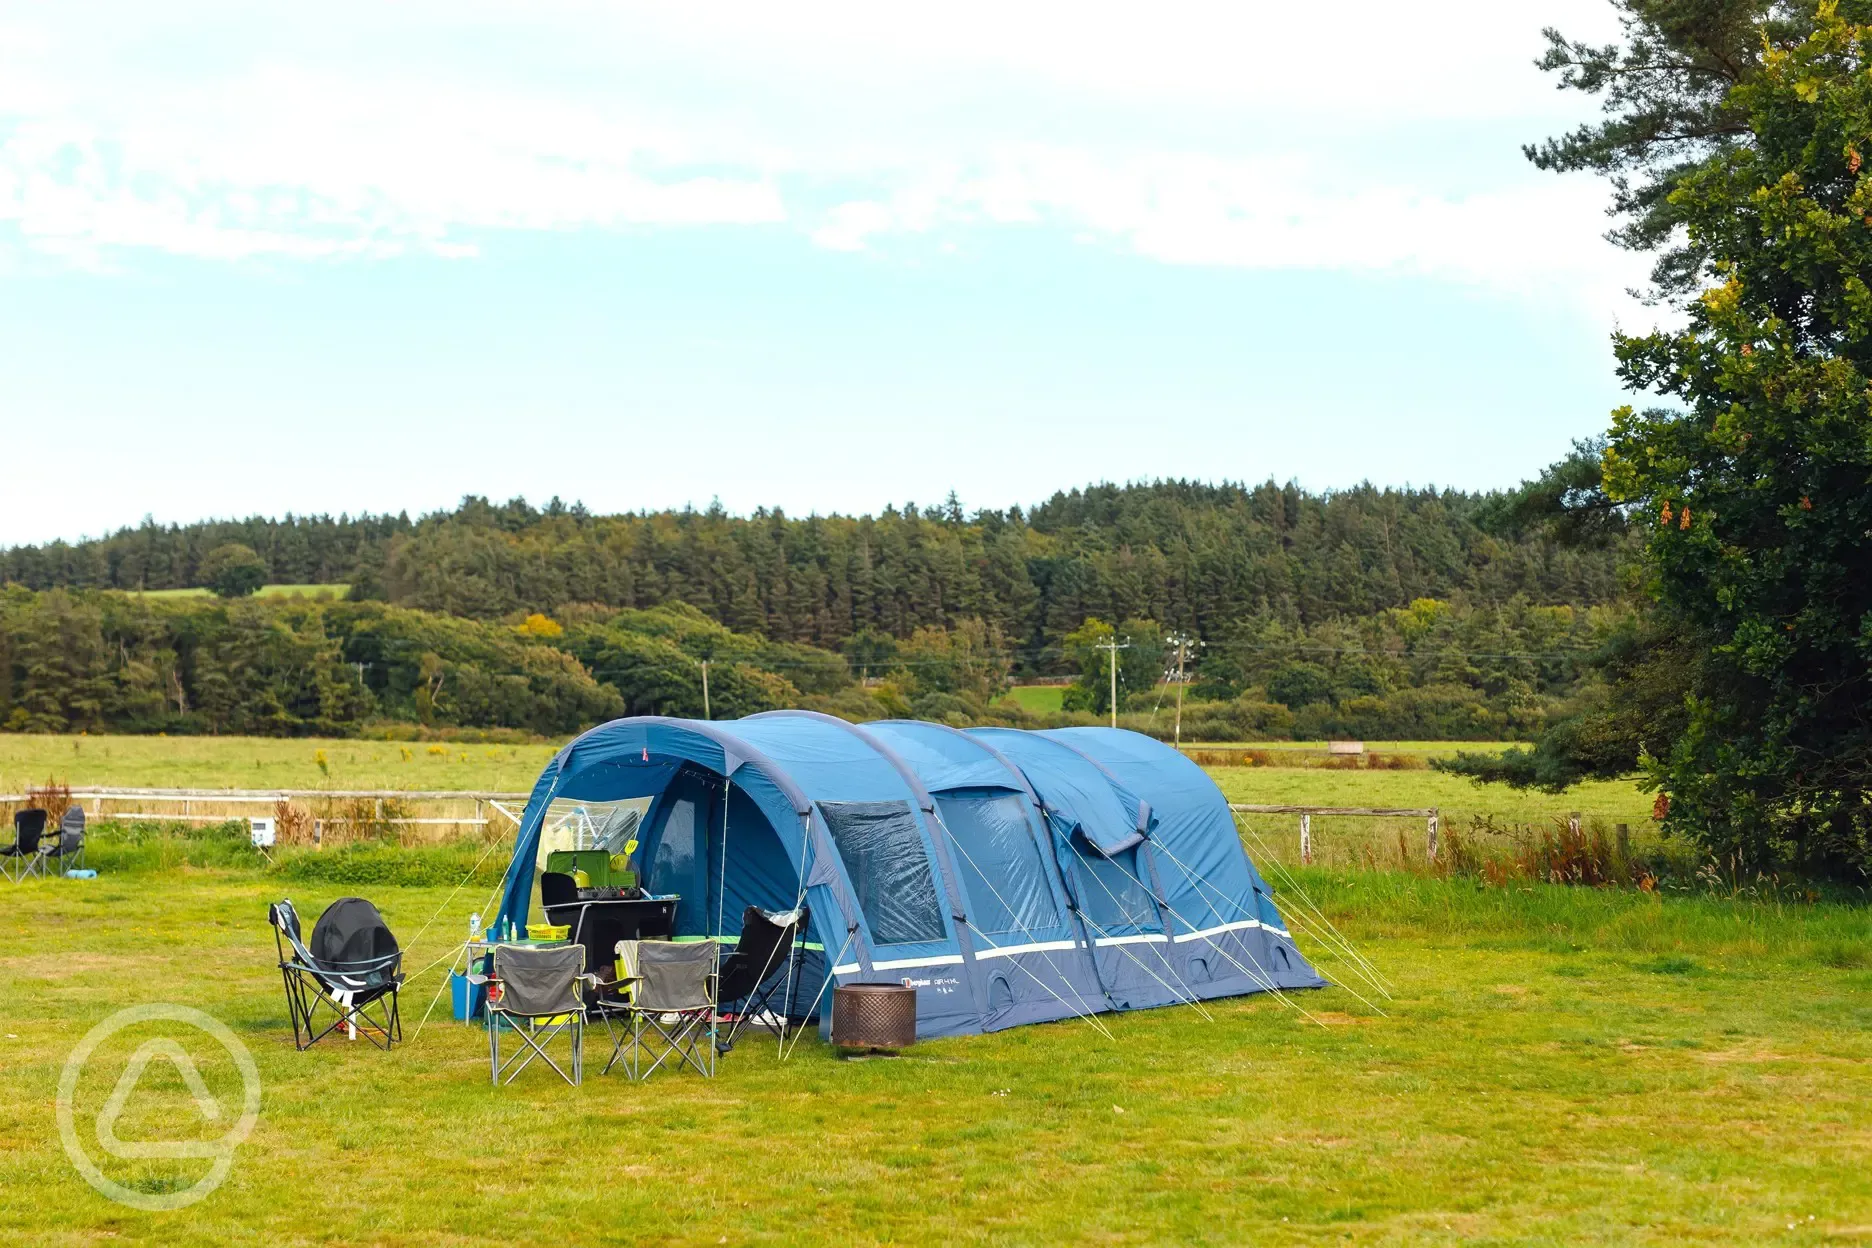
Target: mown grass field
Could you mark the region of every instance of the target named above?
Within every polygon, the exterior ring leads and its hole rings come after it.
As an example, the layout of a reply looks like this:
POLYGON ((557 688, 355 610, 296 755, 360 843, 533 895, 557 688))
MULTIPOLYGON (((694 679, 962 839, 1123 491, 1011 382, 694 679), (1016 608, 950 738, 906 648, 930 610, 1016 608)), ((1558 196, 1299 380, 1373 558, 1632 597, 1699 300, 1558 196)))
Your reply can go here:
MULTIPOLYGON (((1317 1024, 1271 997, 1217 1003, 1209 1022, 1185 1007, 1109 1017, 1113 1042, 1077 1021, 920 1045, 895 1060, 840 1061, 810 1038, 783 1066, 768 1041, 739 1045, 715 1080, 661 1075, 645 1086, 593 1074, 576 1092, 536 1068, 510 1089, 488 1087, 484 1034, 440 1018, 395 1054, 333 1041, 302 1055, 292 1048, 264 912, 278 885, 239 871, 156 871, 0 888, 0 1029, 10 1095, 0 1099, 0 1242, 57 1246, 108 1242, 441 1245, 484 1243, 1455 1243, 1862 1243, 1872 1217, 1872 971, 1864 909, 1553 888, 1495 889, 1408 874, 1313 870, 1298 881, 1394 984, 1382 1018, 1336 988, 1303 997, 1317 1024), (78 1178, 57 1140, 53 1094, 65 1057, 89 1028, 125 1004, 161 1001, 198 1007, 225 1021, 254 1055, 264 1088, 260 1121, 219 1191, 186 1210, 145 1214, 106 1201, 78 1178)), ((238 1077, 210 1040, 145 1024, 120 1033, 94 1053, 75 1097, 77 1123, 91 1122, 137 1043, 170 1035, 189 1052, 224 1105, 235 1105, 238 1077)), ((124 1140, 215 1138, 168 1062, 153 1062, 115 1131, 124 1140)), ((475 898, 438 888, 371 889, 406 943, 441 906, 443 915, 410 952, 412 971, 447 950, 475 898)), ((183 1188, 208 1168, 204 1160, 110 1160, 83 1134, 108 1176, 148 1192, 183 1188)), ((439 980, 432 970, 405 997, 412 1033, 439 980)), ((309 917, 341 890, 332 886, 294 896, 309 917)))
POLYGON ((0 734, 0 791, 18 792, 20 787, 54 778, 70 785, 175 788, 313 789, 318 788, 526 792, 558 746, 550 744, 471 744, 299 738, 102 736, 0 734))
POLYGON ((1061 710, 1065 689, 1064 685, 1028 685, 1012 687, 1006 695, 1028 712, 1034 714, 1054 714, 1061 710))

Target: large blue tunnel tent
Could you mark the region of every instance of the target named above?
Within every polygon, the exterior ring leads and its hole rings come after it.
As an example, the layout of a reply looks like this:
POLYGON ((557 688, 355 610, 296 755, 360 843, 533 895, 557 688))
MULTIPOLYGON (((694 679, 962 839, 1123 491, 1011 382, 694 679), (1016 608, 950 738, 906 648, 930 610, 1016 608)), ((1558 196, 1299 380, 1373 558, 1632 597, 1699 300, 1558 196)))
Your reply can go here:
POLYGON ((827 982, 906 981, 918 990, 918 1036, 974 1034, 1028 1023, 1325 983, 1298 952, 1260 874, 1244 852, 1224 797, 1207 774, 1176 750, 1128 730, 1077 728, 1038 732, 893 720, 856 726, 812 712, 779 711, 728 722, 642 717, 611 721, 576 738, 547 765, 526 805, 498 916, 525 925, 547 849, 628 811, 644 885, 651 894, 677 895, 676 936, 734 936, 748 904, 779 912, 806 903, 812 918, 801 984, 788 1012, 810 1017, 827 982))

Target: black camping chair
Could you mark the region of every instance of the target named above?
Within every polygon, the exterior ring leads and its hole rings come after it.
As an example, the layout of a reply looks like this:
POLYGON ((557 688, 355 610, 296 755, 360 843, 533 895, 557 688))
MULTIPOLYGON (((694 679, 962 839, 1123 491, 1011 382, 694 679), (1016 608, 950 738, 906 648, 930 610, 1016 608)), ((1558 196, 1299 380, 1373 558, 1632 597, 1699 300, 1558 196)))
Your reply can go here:
POLYGON ((40 848, 47 820, 47 812, 38 808, 17 811, 14 816, 15 843, 0 850, 0 874, 17 883, 30 874, 44 874, 44 861, 40 848))
POLYGON ((354 1039, 360 1034, 385 1051, 402 1041, 399 993, 404 978, 400 971, 402 952, 376 907, 362 898, 341 898, 326 908, 314 927, 309 948, 302 939, 299 917, 289 899, 268 907, 297 1048, 302 1052, 342 1027, 354 1039))
POLYGON ((496 945, 493 950, 491 975, 470 974, 470 983, 490 985, 488 1016, 491 1077, 496 1086, 511 1083, 536 1056, 542 1058, 564 1079, 575 1087, 581 1083, 585 1004, 581 986, 598 982, 596 976, 584 972, 584 948, 577 945, 540 947, 496 945), (564 1033, 570 1037, 570 1073, 558 1064, 547 1050, 554 1038, 564 1033), (499 1037, 505 1030, 519 1036, 523 1046, 502 1062, 499 1037))
POLYGON ((614 1037, 613 1052, 603 1071, 607 1074, 629 1048, 629 1077, 636 1079, 646 1078, 667 1061, 676 1067, 686 1064, 707 1078, 715 1074, 717 1021, 716 971, 718 951, 714 942, 627 941, 619 941, 615 950, 624 967, 625 995, 619 1000, 600 999, 595 1006, 609 1029, 613 1018, 621 1016, 625 1028, 614 1037), (647 1069, 641 1064, 646 1053, 653 1059, 647 1069))
POLYGON ((81 869, 84 865, 86 817, 81 807, 74 805, 67 808, 60 820, 56 836, 41 841, 40 850, 43 859, 57 859, 56 870, 61 874, 72 865, 69 859, 77 858, 76 866, 81 869))
MULTIPOLYGON (((795 944, 809 927, 810 910, 803 906, 788 912, 770 912, 751 905, 744 912, 743 928, 734 951, 720 962, 717 1000, 723 1005, 741 1002, 727 1035, 717 1041, 717 1050, 724 1054, 731 1050, 741 1029, 771 1007, 772 999, 783 987, 788 989, 782 1008, 797 998, 804 959, 794 955, 795 944), (790 961, 791 977, 786 973, 790 961)), ((784 1030, 785 1019, 773 1023, 774 1031, 784 1030)))

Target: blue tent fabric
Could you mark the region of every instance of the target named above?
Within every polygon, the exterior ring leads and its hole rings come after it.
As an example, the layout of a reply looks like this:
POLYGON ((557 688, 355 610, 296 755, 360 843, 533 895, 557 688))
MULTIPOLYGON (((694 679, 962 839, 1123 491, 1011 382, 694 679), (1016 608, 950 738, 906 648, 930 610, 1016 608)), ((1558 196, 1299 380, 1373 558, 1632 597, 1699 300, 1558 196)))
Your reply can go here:
POLYGON ((650 891, 678 895, 678 936, 733 935, 748 904, 775 910, 810 905, 814 946, 792 1014, 830 1021, 824 993, 831 983, 901 981, 917 988, 919 1037, 972 1034, 1030 1023, 1325 983, 1297 952, 1266 884, 1243 849, 1225 800, 1208 776, 1179 752, 1133 732, 1090 728, 1037 733, 902 721, 857 725, 809 712, 773 712, 740 720, 708 722, 642 716, 601 725, 566 745, 544 770, 529 797, 497 917, 523 926, 535 902, 539 842, 555 802, 649 799, 636 863, 650 891))

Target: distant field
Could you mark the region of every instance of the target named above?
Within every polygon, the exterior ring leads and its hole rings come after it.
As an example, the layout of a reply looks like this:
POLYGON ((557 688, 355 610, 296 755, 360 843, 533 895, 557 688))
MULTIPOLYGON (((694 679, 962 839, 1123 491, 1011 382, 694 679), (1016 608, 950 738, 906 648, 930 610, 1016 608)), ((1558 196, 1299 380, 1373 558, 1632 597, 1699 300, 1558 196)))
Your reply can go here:
MULTIPOLYGON (((1632 844, 1644 849, 1659 844, 1651 814, 1653 797, 1629 781, 1589 782, 1560 795, 1519 791, 1431 771, 1341 771, 1312 768, 1206 768, 1232 802, 1260 805, 1432 808, 1439 810, 1445 843, 1450 835, 1472 839, 1487 857, 1509 851, 1517 836, 1554 828, 1572 812, 1578 812, 1586 826, 1597 824, 1609 834, 1619 822, 1628 825, 1632 844), (1478 830, 1477 819, 1492 820, 1495 831, 1478 830)), ((1313 816, 1312 835, 1316 863, 1345 866, 1397 864, 1401 845, 1412 862, 1422 860, 1428 821, 1417 817, 1313 816)), ((1298 815, 1252 815, 1242 817, 1251 855, 1298 861, 1298 815)))
POLYGON ((1007 695, 1025 710, 1034 714, 1046 714, 1059 713, 1066 686, 1056 685, 1030 685, 1012 687, 1007 695))
POLYGON ((0 791, 17 792, 19 786, 53 778, 75 786, 115 785, 157 788, 307 789, 321 787, 362 789, 528 791, 557 745, 478 745, 298 738, 0 735, 0 791))
MULTIPOLYGON (((328 596, 342 599, 349 590, 348 584, 268 584, 258 589, 256 597, 311 597, 328 596)), ((187 598, 211 596, 212 591, 204 587, 138 591, 144 596, 155 598, 187 598)))

